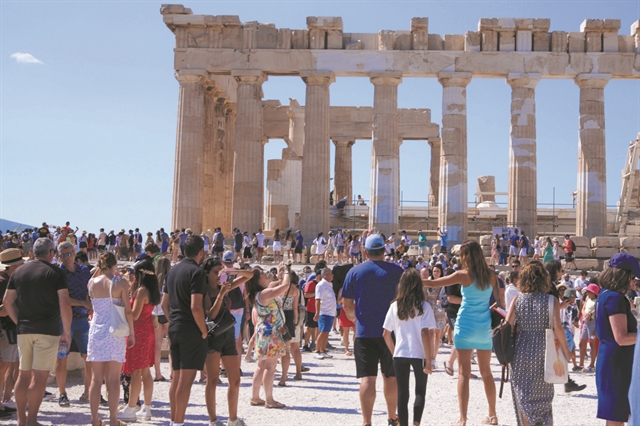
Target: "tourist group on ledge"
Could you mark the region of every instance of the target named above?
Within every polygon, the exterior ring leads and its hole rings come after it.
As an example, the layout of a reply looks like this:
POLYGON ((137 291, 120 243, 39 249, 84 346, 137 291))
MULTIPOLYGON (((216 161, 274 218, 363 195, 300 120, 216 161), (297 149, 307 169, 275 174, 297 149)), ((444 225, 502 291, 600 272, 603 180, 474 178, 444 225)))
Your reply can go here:
POLYGON ((53 230, 45 223, 37 229, 2 234, 0 285, 0 419, 16 416, 18 426, 35 426, 41 401, 56 398, 62 408, 71 404, 66 392, 67 356, 74 350, 85 359, 84 391, 79 402, 89 402, 92 426, 106 425, 98 413, 100 406, 108 406, 110 426, 153 419, 153 382, 171 380, 169 426, 184 426, 193 382, 205 381, 205 400, 211 426, 246 425, 240 415, 245 404, 273 409, 288 408, 274 397, 274 373, 279 361, 282 374, 277 386, 286 386, 290 367, 295 368, 294 380, 303 380, 302 352, 310 352, 319 362, 332 357, 329 333, 341 333, 345 354, 354 357, 364 426, 371 426, 379 368, 384 383, 389 425, 420 425, 425 403, 428 377, 439 366, 435 358, 442 343, 453 344, 451 353, 441 365, 450 377, 458 364, 459 425, 478 424, 498 425, 497 390, 489 363, 494 355, 503 366, 503 374, 510 370, 512 399, 518 425, 553 425, 554 386, 561 383, 565 392, 579 392, 587 386, 576 383, 569 373, 596 372, 597 416, 609 425, 640 424, 640 351, 636 351, 638 312, 640 308, 640 263, 626 252, 613 255, 604 271, 596 276, 583 271, 576 281, 563 272, 559 248, 563 247, 566 266, 572 264, 575 247, 568 234, 563 243, 544 237, 530 241, 526 235, 494 236, 489 262, 476 240, 463 243, 454 257, 448 255, 446 230, 438 229, 441 251, 432 255, 421 230, 415 243, 405 231, 387 236, 373 230, 360 233, 340 230, 314 236, 314 253, 307 252, 301 231, 277 231, 269 241, 260 230, 252 234, 234 229, 230 247, 220 229, 196 235, 188 229, 142 233, 138 230, 86 233, 67 225, 53 230), (472 362, 478 364, 488 409, 484 419, 468 419, 469 389, 472 362), (243 362, 256 364, 250 401, 238 402, 243 362), (222 375, 227 378, 228 421, 224 422, 216 415, 216 388, 222 375), (171 377, 163 378, 160 368, 162 340, 168 336, 171 377), (59 396, 46 393, 47 377, 55 370, 59 396), (413 411, 409 410, 411 370, 415 381, 413 411), (311 254, 317 258, 314 267, 293 265, 308 262, 311 254), (501 271, 495 265, 510 265, 511 272, 501 271))

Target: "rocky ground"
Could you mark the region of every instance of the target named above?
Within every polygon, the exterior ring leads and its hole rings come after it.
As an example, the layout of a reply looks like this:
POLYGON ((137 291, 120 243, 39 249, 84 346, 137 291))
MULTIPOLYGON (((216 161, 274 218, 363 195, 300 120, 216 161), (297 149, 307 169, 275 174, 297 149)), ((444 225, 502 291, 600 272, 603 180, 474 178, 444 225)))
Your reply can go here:
MULTIPOLYGON (((241 364, 244 374, 241 385, 239 409, 239 415, 250 426, 293 425, 361 425, 362 420, 358 395, 359 383, 355 376, 355 363, 352 357, 346 357, 339 336, 331 334, 330 343, 335 347, 333 359, 317 360, 310 354, 303 354, 303 363, 311 369, 301 381, 294 381, 291 373, 286 387, 274 387, 274 395, 277 400, 287 405, 287 409, 277 410, 250 406, 251 376, 257 364, 241 364)), ((457 376, 451 377, 444 372, 443 363, 450 353, 450 347, 444 345, 438 355, 438 368, 429 378, 427 389, 427 403, 421 425, 449 425, 458 421, 457 376)), ((580 384, 587 384, 587 388, 580 393, 565 394, 563 385, 556 385, 556 394, 554 400, 554 421, 556 425, 596 425, 605 423, 595 418, 597 402, 594 373, 573 373, 572 377, 580 384)), ((89 425, 90 421, 88 404, 77 403, 83 390, 80 377, 70 377, 68 391, 72 406, 67 408, 59 407, 57 400, 43 403, 39 420, 44 425, 89 425)), ((469 409, 469 425, 479 425, 488 412, 481 379, 472 379, 469 409)), ((191 404, 187 412, 187 425, 208 425, 208 418, 204 400, 204 384, 196 383, 192 387, 191 404)), ((148 424, 168 425, 169 413, 168 398, 169 382, 156 382, 154 387, 153 418, 148 424)), ((510 386, 506 383, 502 399, 498 399, 497 411, 500 425, 516 425, 510 386)), ((382 392, 382 381, 379 377, 377 398, 374 409, 374 425, 387 425, 386 407, 382 392)), ((218 387, 218 417, 226 421, 228 412, 226 406, 226 382, 218 387)), ((501 368, 494 359, 492 366, 494 376, 498 389, 501 368)), ((162 369, 165 377, 169 377, 169 365, 164 359, 162 369)), ((104 419, 108 416, 106 408, 101 408, 100 412, 104 419)), ((52 385, 47 388, 57 396, 57 388, 52 385)), ((473 372, 478 375, 477 366, 473 365, 473 372)))

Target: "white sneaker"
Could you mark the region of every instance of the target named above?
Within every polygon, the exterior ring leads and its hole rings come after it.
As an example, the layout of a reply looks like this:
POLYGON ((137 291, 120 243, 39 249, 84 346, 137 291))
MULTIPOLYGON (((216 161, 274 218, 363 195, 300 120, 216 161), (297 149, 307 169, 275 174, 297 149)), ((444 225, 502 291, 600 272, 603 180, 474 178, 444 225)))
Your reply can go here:
POLYGON ((227 426, 246 426, 246 424, 242 419, 238 418, 235 420, 231 420, 227 422, 227 426))
POLYGON ((209 423, 209 426, 225 426, 223 422, 219 419, 217 419, 214 421, 209 423))
POLYGON ((151 420, 152 416, 151 411, 151 407, 147 405, 142 405, 139 411, 136 412, 137 421, 138 420, 142 420, 147 421, 151 420))
POLYGON ((131 422, 135 422, 137 420, 136 411, 136 407, 130 407, 127 405, 124 409, 117 414, 117 418, 120 420, 131 422))
POLYGON ((326 352, 323 353, 324 358, 332 358, 334 357, 326 352))
POLYGON ((11 399, 3 403, 3 405, 6 407, 13 408, 11 409, 16 409, 16 405, 14 401, 11 399))
POLYGON ((321 360, 326 358, 325 357, 324 354, 322 354, 317 352, 314 354, 314 358, 317 359, 321 360))

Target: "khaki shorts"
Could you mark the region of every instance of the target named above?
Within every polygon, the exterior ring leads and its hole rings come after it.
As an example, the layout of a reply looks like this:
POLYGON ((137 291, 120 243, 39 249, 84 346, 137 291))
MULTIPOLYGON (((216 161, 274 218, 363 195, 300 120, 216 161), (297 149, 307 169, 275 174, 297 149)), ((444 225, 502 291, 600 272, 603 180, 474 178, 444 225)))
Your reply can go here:
POLYGON ((34 370, 45 371, 51 371, 54 369, 56 360, 60 336, 54 336, 39 334, 18 334, 17 341, 20 361, 19 366, 19 370, 26 371, 34 370))

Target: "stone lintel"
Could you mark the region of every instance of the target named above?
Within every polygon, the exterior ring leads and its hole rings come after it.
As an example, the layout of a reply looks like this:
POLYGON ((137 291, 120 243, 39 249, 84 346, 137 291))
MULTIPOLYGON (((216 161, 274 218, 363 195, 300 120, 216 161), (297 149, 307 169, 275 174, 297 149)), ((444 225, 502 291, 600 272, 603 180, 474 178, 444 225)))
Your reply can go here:
POLYGON ((384 72, 373 72, 369 73, 370 80, 372 84, 377 85, 393 85, 398 86, 402 81, 402 72, 398 71, 386 71, 384 72))
POLYGON ((472 77, 472 73, 468 72, 438 72, 438 78, 439 82, 445 87, 453 86, 466 87, 470 82, 472 77))
POLYGON ((300 70, 300 76, 307 85, 329 85, 335 81, 335 75, 332 71, 328 71, 300 70))
POLYGON ((601 32, 603 27, 603 20, 601 19, 586 19, 581 23, 580 27, 580 31, 583 32, 601 32))
POLYGON ((268 79, 267 74, 260 70, 231 70, 231 75, 239 82, 246 83, 250 83, 261 84, 268 79))
POLYGON ((533 27, 532 31, 535 32, 548 32, 550 28, 550 19, 548 18, 536 18, 534 19, 533 20, 533 27))
POLYGON ((189 8, 186 8, 180 4, 162 4, 159 12, 163 15, 178 15, 176 14, 191 15, 193 11, 189 8))
POLYGON ((596 88, 603 89, 611 79, 611 74, 578 74, 573 82, 582 88, 596 88))
POLYGON ((603 32, 613 32, 618 33, 619 30, 621 26, 621 20, 617 19, 604 19, 602 28, 603 32))
POLYGON ((541 73, 531 73, 509 72, 507 79, 507 83, 513 87, 522 87, 534 89, 540 81, 542 76, 541 73))

